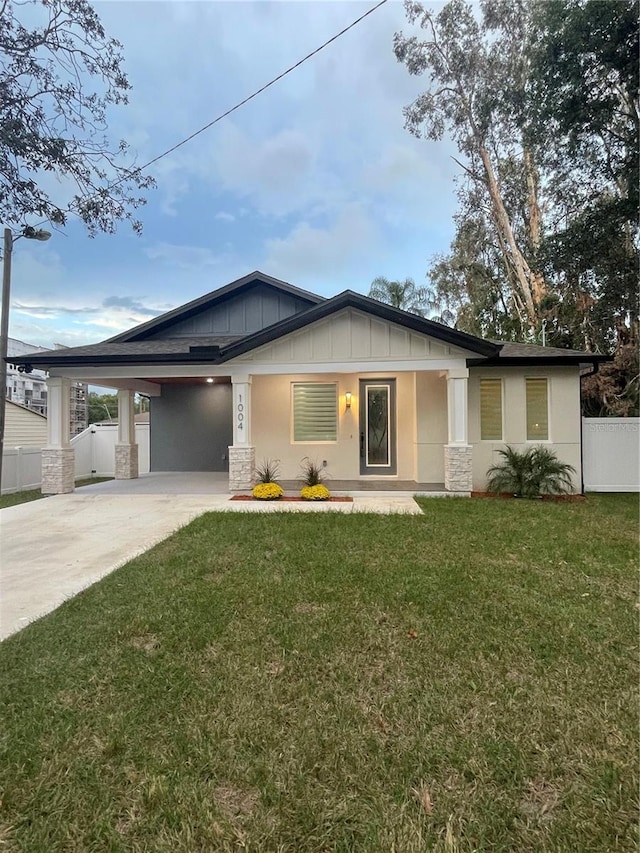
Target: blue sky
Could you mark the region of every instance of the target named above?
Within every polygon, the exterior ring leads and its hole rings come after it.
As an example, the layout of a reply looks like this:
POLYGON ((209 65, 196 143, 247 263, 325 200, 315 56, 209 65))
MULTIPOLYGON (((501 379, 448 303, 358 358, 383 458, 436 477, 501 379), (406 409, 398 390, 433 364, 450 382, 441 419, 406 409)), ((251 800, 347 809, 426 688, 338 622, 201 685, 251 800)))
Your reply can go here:
MULTIPOLYGON (((90 238, 76 221, 46 243, 16 242, 13 263, 11 336, 47 347, 56 342, 74 346, 99 341, 257 269, 328 297, 347 288, 366 293, 374 276, 411 277, 422 284, 430 257, 447 249, 453 233, 455 153, 451 143, 416 140, 404 128, 402 108, 424 88, 425 80, 411 78, 392 53, 393 32, 408 28, 401 2, 389 2, 320 54, 246 106, 152 168, 158 183, 141 212, 144 234, 136 237, 124 223, 115 235, 90 238)), ((169 147, 259 87, 363 13, 374 2, 122 2, 95 3, 107 32, 123 42, 126 68, 133 87, 129 105, 110 112, 110 135, 128 140, 142 163, 169 147)))

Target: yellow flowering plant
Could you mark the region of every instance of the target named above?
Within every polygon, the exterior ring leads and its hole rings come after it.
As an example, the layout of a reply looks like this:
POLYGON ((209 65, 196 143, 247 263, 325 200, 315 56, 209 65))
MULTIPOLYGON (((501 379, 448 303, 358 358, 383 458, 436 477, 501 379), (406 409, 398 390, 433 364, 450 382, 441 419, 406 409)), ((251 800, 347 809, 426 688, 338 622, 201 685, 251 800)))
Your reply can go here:
POLYGON ((305 500, 313 501, 314 500, 328 500, 330 496, 330 491, 325 485, 321 484, 310 486, 304 486, 301 490, 301 497, 305 500))
POLYGON ((254 498, 260 500, 277 500, 285 493, 279 484, 272 482, 267 483, 259 483, 253 488, 252 493, 254 498))

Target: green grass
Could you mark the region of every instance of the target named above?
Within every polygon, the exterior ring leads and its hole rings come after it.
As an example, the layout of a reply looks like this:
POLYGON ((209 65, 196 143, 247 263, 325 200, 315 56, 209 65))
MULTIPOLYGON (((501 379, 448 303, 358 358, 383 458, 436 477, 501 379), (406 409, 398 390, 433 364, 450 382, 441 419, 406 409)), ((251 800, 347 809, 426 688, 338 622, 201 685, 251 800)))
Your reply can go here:
MULTIPOLYGON (((42 494, 41 489, 35 489, 6 494, 0 496, 0 509, 1 509, 40 499, 47 496, 42 494)), ((92 477, 76 480, 75 485, 76 489, 96 483, 103 482, 114 479, 111 477, 92 477)))
POLYGON ((637 565, 638 497, 611 495, 565 504, 519 501, 424 499, 422 517, 327 514, 208 514, 0 645, 0 783, 2 788, 0 841, 5 851, 251 851, 289 853, 308 851, 449 851, 631 851, 636 849, 638 654, 637 565))

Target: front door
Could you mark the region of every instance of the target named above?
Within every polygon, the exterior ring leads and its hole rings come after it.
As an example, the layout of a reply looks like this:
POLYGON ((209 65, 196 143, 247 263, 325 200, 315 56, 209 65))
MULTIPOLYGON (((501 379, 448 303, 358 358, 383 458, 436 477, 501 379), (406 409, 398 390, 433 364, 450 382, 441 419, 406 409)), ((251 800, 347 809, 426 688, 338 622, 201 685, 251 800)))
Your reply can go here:
POLYGON ((396 449, 396 408, 395 379, 382 379, 380 380, 360 380, 359 408, 360 418, 360 474, 365 475, 393 475, 397 474, 396 449))

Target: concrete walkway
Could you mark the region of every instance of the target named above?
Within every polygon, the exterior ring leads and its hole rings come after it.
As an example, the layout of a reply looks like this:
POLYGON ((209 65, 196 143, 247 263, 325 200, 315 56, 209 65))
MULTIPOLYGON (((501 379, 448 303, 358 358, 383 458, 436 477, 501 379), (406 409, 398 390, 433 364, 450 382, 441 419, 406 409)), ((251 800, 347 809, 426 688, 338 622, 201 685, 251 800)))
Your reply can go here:
POLYGON ((0 510, 0 640, 5 638, 51 610, 203 513, 209 511, 262 512, 363 512, 420 514, 420 510, 410 493, 353 493, 354 503, 250 502, 232 502, 228 493, 177 494, 168 490, 165 481, 163 494, 146 492, 153 477, 140 489, 141 478, 137 481, 126 481, 126 485, 137 484, 139 491, 119 494, 109 482, 85 487, 71 494, 51 497, 0 510))

